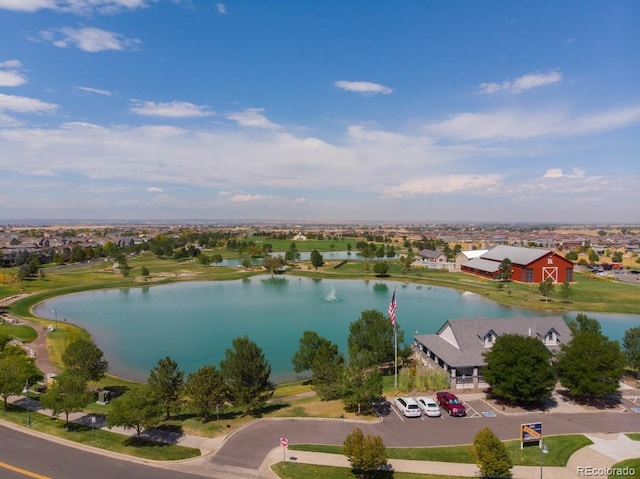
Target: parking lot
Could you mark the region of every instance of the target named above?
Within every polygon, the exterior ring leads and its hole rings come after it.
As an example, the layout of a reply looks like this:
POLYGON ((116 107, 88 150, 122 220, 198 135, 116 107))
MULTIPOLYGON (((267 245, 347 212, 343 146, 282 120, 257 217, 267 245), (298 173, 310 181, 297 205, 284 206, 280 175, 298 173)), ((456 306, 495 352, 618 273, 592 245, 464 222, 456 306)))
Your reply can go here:
POLYGON ((485 402, 479 399, 472 399, 474 400, 462 401, 466 409, 466 415, 461 417, 455 417, 449 416, 445 410, 441 407, 441 417, 428 417, 423 414, 418 418, 405 417, 393 403, 393 400, 375 404, 376 413, 385 421, 391 421, 394 423, 427 423, 437 421, 461 421, 479 418, 490 418, 498 416, 485 402))

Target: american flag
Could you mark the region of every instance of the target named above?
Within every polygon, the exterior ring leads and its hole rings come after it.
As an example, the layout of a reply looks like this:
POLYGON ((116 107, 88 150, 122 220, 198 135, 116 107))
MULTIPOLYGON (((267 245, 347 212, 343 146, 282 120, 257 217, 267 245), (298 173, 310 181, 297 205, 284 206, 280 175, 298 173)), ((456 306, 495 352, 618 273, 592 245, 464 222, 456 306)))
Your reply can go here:
POLYGON ((395 291, 394 291, 391 302, 388 309, 388 313, 391 323, 391 324, 395 326, 396 320, 396 295, 395 291))

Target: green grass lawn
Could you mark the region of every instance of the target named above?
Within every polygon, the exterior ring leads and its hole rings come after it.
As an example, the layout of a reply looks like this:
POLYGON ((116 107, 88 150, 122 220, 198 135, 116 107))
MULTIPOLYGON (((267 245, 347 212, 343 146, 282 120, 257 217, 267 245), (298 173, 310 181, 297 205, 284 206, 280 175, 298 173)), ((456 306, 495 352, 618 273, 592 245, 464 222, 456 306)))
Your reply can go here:
MULTIPOLYGON (((411 448, 386 448, 389 459, 398 459, 462 463, 476 463, 470 445, 456 446, 411 448)), ((583 435, 561 435, 545 437, 545 442, 550 452, 544 455, 544 465, 562 467, 566 466, 570 456, 576 451, 593 443, 583 435)), ((520 449, 520 440, 511 440, 504 443, 515 465, 530 466, 540 465, 540 449, 535 445, 520 449)), ((289 449, 294 450, 342 454, 342 447, 330 445, 311 445, 307 444, 297 445, 289 445, 289 449)))
POLYGON ((148 441, 144 441, 139 444, 132 438, 106 430, 98 429, 71 423, 67 431, 64 421, 39 414, 32 411, 28 414, 26 410, 10 404, 7 410, 0 410, 0 418, 21 425, 27 425, 27 415, 29 415, 31 430, 110 451, 146 459, 166 461, 185 459, 199 456, 201 452, 197 449, 148 441))
MULTIPOLYGON (((280 479, 352 479, 356 477, 349 468, 327 466, 297 463, 291 462, 281 462, 272 466, 272 469, 280 479)), ((392 472, 394 473, 383 472, 370 476, 374 479, 459 479, 465 476, 456 476, 425 474, 419 474, 399 472, 392 472)))
POLYGON ((622 461, 615 464, 611 467, 613 473, 608 476, 608 479, 616 479, 620 478, 629 479, 640 479, 640 458, 635 458, 622 461))

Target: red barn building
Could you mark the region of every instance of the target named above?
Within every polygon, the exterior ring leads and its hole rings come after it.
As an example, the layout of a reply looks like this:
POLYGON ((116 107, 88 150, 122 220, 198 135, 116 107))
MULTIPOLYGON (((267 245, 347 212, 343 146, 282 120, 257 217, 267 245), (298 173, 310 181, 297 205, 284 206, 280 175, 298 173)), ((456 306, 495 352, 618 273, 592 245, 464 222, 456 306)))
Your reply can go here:
POLYGON ((500 265, 504 259, 509 259, 512 264, 511 280, 524 283, 540 283, 546 281, 549 277, 554 283, 573 282, 574 263, 550 250, 534 248, 528 248, 504 245, 500 245, 488 251, 479 257, 471 260, 461 266, 461 271, 491 279, 500 280, 500 265))

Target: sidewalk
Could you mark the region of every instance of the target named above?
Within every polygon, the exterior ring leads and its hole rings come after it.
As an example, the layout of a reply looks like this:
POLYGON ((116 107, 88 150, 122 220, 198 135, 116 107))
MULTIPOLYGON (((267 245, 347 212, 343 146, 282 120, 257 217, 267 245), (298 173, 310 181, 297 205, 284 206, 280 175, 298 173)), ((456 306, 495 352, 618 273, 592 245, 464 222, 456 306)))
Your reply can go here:
MULTIPOLYGON (((581 449, 572 455, 568 462, 566 467, 532 466, 514 466, 512 470, 513 477, 519 479, 537 479, 541 477, 548 479, 578 479, 586 477, 597 478, 608 478, 606 470, 616 463, 626 459, 640 458, 640 441, 633 441, 624 434, 585 434, 594 444, 581 449)), ((472 477, 478 477, 478 467, 474 464, 467 464, 393 459, 389 461, 395 471, 401 472, 472 477)), ((287 460, 293 462, 341 467, 350 467, 348 460, 344 455, 298 451, 287 451, 287 460)), ((282 448, 276 448, 270 452, 260 470, 266 472, 270 466, 283 460, 282 448)), ((261 477, 277 478, 271 471, 271 476, 262 475, 261 477)))

